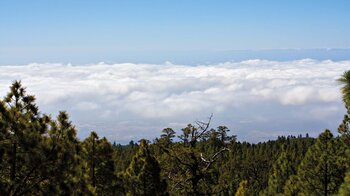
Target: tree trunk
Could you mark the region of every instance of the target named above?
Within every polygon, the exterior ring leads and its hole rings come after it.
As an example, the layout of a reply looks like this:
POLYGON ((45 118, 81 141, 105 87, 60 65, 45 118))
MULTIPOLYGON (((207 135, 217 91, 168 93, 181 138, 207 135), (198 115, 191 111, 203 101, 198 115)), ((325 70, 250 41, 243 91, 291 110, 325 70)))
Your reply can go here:
POLYGON ((92 183, 93 187, 96 187, 95 171, 95 138, 93 138, 92 145, 92 183))
POLYGON ((326 162, 325 168, 325 172, 324 179, 325 177, 324 182, 324 196, 327 196, 328 192, 327 194, 328 184, 328 165, 326 162))

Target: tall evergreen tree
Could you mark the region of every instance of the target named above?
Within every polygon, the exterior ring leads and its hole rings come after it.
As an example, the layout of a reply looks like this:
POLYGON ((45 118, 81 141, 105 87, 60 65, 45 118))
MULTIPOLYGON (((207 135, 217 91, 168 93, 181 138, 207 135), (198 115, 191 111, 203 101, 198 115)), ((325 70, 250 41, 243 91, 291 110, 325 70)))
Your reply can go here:
POLYGON ((51 127, 49 134, 50 139, 49 142, 50 150, 46 152, 47 156, 51 158, 51 167, 48 168, 48 172, 51 176, 50 183, 47 183, 46 194, 67 195, 88 195, 94 193, 88 182, 87 163, 83 158, 83 150, 79 141, 76 135, 76 129, 69 120, 68 114, 64 112, 60 112, 56 121, 51 123, 51 127))
POLYGON ((130 165, 126 171, 124 175, 124 179, 126 183, 126 191, 127 195, 166 195, 166 185, 165 181, 161 179, 160 174, 160 167, 158 162, 155 157, 151 155, 148 145, 146 140, 141 140, 139 149, 136 155, 132 159, 130 165))
POLYGON ((1 153, 2 159, 0 169, 1 174, 0 183, 1 192, 6 195, 48 194, 73 193, 85 193, 89 192, 84 181, 84 175, 80 166, 81 162, 79 154, 79 142, 76 137, 76 132, 73 126, 68 121, 68 116, 64 113, 60 113, 57 122, 51 120, 47 115, 40 115, 37 107, 34 102, 36 97, 27 94, 25 89, 19 81, 15 81, 10 88, 10 91, 0 105, 0 121, 1 153))
POLYGON ((343 181, 346 167, 345 150, 343 143, 338 139, 333 138, 333 134, 328 130, 325 130, 319 137, 315 145, 310 148, 307 153, 298 170, 297 176, 298 180, 298 184, 301 193, 308 195, 329 195, 336 194, 340 186, 343 181))
POLYGON ((116 168, 114 160, 115 152, 110 142, 104 137, 103 138, 99 140, 97 148, 97 164, 96 171, 97 189, 97 193, 100 195, 117 195, 121 193, 122 191, 121 179, 118 178, 116 174, 116 168))
MULTIPOLYGON (((347 146, 347 159, 350 160, 350 128, 349 130, 350 122, 350 70, 344 72, 342 76, 338 79, 338 82, 343 85, 341 89, 342 97, 344 103, 347 110, 347 112, 344 116, 342 123, 340 124, 338 128, 338 132, 342 135, 342 138, 344 142, 347 146)), ((344 182, 341 186, 340 190, 339 191, 339 195, 350 195, 350 172, 348 171, 345 177, 344 182)), ((348 170, 349 170, 350 165, 349 161, 346 166, 347 166, 348 170)))
POLYGON ((115 164, 114 159, 115 153, 113 148, 110 142, 104 137, 101 139, 97 139, 99 138, 96 132, 92 132, 89 137, 84 140, 82 145, 83 145, 85 152, 85 159, 87 160, 88 164, 91 185, 95 188, 97 195, 115 195, 121 193, 121 189, 118 178, 117 179, 115 164))
POLYGON ((96 159, 97 154, 96 149, 97 147, 98 137, 97 133, 93 131, 94 132, 91 132, 89 137, 83 142, 84 147, 87 152, 87 158, 90 172, 90 177, 91 183, 93 187, 96 187, 96 174, 95 170, 97 158, 96 159))
POLYGON ((0 188, 4 194, 13 195, 19 194, 27 190, 31 190, 39 184, 37 180, 40 176, 40 172, 37 166, 45 157, 42 156, 41 151, 45 146, 44 138, 41 136, 47 132, 47 126, 50 119, 46 116, 41 116, 35 103, 35 97, 27 94, 25 88, 22 86, 20 81, 15 81, 10 88, 10 92, 6 96, 0 103, 0 149, 1 163, 0 170, 1 174, 0 183, 0 188))

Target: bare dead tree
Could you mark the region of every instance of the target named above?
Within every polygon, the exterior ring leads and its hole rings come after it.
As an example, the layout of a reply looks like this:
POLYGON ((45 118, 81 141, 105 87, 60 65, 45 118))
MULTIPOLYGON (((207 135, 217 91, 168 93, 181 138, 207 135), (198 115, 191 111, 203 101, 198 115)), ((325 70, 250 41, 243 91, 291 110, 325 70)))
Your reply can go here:
MULTIPOLYGON (((178 137, 182 140, 183 145, 180 145, 179 143, 168 146, 161 146, 161 149, 168 155, 171 160, 176 162, 177 171, 170 171, 167 176, 172 185, 172 190, 176 190, 180 187, 190 187, 190 194, 198 195, 201 192, 198 189, 200 181, 206 178, 208 175, 209 170, 213 165, 221 156, 224 153, 230 151, 225 145, 210 155, 206 156, 205 157, 204 152, 199 152, 195 145, 200 141, 204 141, 207 136, 210 135, 211 131, 210 127, 213 116, 211 113, 207 121, 195 121, 195 126, 189 124, 186 128, 182 129, 183 134, 178 137)), ((230 139, 235 137, 226 137, 230 139)))

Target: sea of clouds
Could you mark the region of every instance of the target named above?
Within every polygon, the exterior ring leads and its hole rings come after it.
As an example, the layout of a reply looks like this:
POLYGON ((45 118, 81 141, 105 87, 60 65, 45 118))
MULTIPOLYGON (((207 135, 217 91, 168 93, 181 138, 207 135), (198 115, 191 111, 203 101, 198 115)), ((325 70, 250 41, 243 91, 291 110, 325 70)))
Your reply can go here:
POLYGON ((36 96, 39 107, 42 112, 57 115, 58 110, 67 110, 79 131, 79 136, 83 138, 92 130, 96 130, 99 134, 115 141, 125 143, 132 139, 137 140, 143 137, 150 139, 160 136, 160 131, 166 127, 171 127, 178 131, 188 123, 192 123, 197 120, 204 120, 213 113, 213 127, 220 125, 227 125, 240 140, 246 140, 255 142, 273 138, 283 134, 303 134, 307 132, 315 136, 327 127, 335 131, 345 112, 339 91, 340 85, 335 81, 345 71, 350 69, 350 61, 322 61, 307 59, 287 61, 250 60, 238 62, 228 62, 216 64, 191 66, 185 65, 176 65, 169 62, 162 64, 107 64, 103 63, 86 65, 56 64, 0 65, 0 91, 1 97, 5 95, 11 83, 15 80, 21 80, 29 93, 36 96))

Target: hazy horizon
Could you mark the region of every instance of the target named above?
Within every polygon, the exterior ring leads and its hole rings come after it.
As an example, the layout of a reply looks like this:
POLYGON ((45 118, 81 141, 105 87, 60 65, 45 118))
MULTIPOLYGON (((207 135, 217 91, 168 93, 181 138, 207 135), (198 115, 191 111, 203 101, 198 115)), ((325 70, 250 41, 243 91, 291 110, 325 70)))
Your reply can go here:
POLYGON ((100 55, 103 57, 97 57, 86 53, 86 60, 79 60, 79 57, 69 57, 71 58, 64 57, 58 54, 49 58, 43 58, 38 55, 37 57, 23 56, 16 58, 9 56, 8 57, 3 53, 4 58, 1 58, 0 65, 15 65, 35 63, 50 63, 83 64, 93 64, 102 62, 107 63, 148 63, 159 64, 167 62, 190 65, 206 64, 219 63, 229 61, 239 62, 240 61, 255 59, 268 60, 285 61, 305 59, 326 60, 331 60, 335 61, 348 60, 350 59, 350 48, 313 48, 309 49, 259 49, 211 51, 210 50, 194 51, 155 51, 126 51, 118 53, 100 55))

